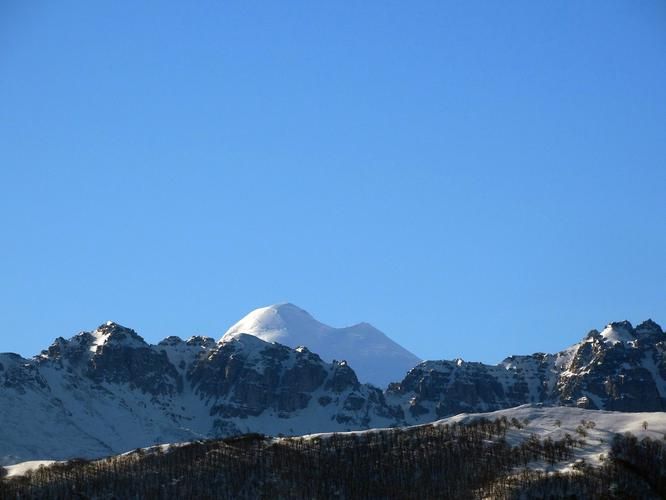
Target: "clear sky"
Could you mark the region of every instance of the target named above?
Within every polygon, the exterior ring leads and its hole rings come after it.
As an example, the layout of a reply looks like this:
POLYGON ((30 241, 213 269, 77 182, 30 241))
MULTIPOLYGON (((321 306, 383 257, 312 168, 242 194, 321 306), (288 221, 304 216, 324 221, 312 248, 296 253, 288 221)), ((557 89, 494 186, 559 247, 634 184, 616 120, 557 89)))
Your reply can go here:
POLYGON ((559 350, 615 319, 666 321, 666 6, 664 1, 291 1, 3 1, 0 9, 0 349, 32 356, 58 336, 69 336, 113 318, 155 342, 168 335, 204 334, 216 337, 254 307, 290 300, 335 327, 367 320, 422 358, 452 358, 496 362, 509 354, 559 350))

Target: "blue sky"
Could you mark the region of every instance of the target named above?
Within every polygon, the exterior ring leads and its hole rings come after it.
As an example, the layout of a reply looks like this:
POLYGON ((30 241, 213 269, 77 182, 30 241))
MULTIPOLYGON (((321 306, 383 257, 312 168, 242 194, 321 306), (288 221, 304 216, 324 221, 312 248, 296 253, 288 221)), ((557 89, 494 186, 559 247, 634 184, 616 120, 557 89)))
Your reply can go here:
POLYGON ((611 1, 229 2, 207 1, 30 2, 7 0, 0 7, 0 351, 33 355, 58 336, 69 336, 111 319, 133 328, 153 343, 168 335, 206 334, 216 337, 252 308, 291 300, 334 327, 367 320, 423 358, 453 358, 497 362, 508 354, 558 350, 580 339, 589 329, 620 319, 666 321, 666 4, 662 1, 611 1))

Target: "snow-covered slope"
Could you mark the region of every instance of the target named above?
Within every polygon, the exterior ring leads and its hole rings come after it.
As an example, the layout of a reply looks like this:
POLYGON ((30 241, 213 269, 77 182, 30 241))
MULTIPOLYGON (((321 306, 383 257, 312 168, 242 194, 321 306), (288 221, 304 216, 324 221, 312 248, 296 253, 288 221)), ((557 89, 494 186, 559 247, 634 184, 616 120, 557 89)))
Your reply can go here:
MULTIPOLYGON (((641 439, 645 437, 661 440, 666 432, 666 412, 639 413, 617 412, 598 410, 589 410, 571 407, 548 407, 537 405, 523 405, 523 406, 486 413, 468 414, 461 414, 435 422, 435 426, 455 422, 466 423, 482 417, 491 420, 505 417, 510 420, 515 418, 523 428, 512 428, 507 434, 508 444, 517 444, 527 439, 533 434, 542 439, 551 438, 554 442, 563 439, 567 434, 579 440, 579 447, 575 448, 574 455, 568 464, 559 464, 557 470, 563 470, 571 466, 577 461, 583 459, 590 464, 599 466, 601 457, 609 452, 613 435, 618 434, 630 433, 641 439)), ((532 468, 547 468, 545 464, 532 464, 532 468)))
POLYGON ((52 465, 58 462, 53 460, 37 460, 31 461, 23 462, 5 467, 7 477, 13 477, 26 475, 27 473, 40 468, 40 467, 52 465))
MULTIPOLYGON (((592 465, 599 465, 603 456, 608 454, 614 434, 630 433, 640 439, 647 437, 660 441, 666 433, 666 412, 638 413, 603 411, 560 406, 556 407, 529 404, 491 412, 475 413, 463 413, 423 425, 449 425, 455 423, 467 424, 479 419, 495 420, 504 418, 516 423, 511 426, 506 436, 507 442, 512 445, 517 445, 535 435, 543 440, 549 438, 555 441, 563 440, 568 434, 579 442, 574 449, 574 456, 567 462, 558 464, 553 468, 560 471, 567 470, 581 459, 592 465)), ((554 470, 544 463, 532 463, 529 468, 535 469, 554 470)), ((333 433, 318 433, 303 437, 307 438, 327 438, 333 433)), ((382 429, 371 429, 363 431, 351 431, 350 434, 362 434, 368 432, 377 432, 382 429)))
POLYGON ((294 348, 303 345, 326 361, 345 360, 352 366, 361 382, 371 383, 379 387, 385 387, 390 383, 401 379, 407 371, 417 365, 421 360, 368 323, 362 323, 342 328, 335 328, 319 322, 307 312, 292 304, 287 303, 255 309, 228 330, 220 341, 224 341, 243 333, 252 335, 268 342, 276 342, 294 348))

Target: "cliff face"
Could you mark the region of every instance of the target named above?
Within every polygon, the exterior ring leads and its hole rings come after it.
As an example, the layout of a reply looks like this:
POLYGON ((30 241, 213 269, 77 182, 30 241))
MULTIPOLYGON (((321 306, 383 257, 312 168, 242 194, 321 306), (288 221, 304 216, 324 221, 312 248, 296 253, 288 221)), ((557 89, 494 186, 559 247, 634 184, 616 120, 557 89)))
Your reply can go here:
POLYGON ((581 342, 557 354, 536 353, 530 356, 512 356, 495 366, 461 361, 430 361, 422 363, 410 371, 402 382, 389 386, 386 399, 402 406, 409 422, 424 422, 461 412, 491 411, 529 403, 537 403, 631 412, 666 410, 666 335, 656 323, 648 320, 634 329, 629 322, 611 323, 601 332, 593 331, 581 342))
POLYGON ((646 321, 634 329, 629 322, 612 323, 600 333, 593 331, 577 350, 568 368, 559 379, 554 399, 561 404, 570 405, 575 404, 582 407, 621 411, 662 411, 666 409, 666 358, 664 353, 666 349, 666 336, 660 327, 652 321, 646 321))

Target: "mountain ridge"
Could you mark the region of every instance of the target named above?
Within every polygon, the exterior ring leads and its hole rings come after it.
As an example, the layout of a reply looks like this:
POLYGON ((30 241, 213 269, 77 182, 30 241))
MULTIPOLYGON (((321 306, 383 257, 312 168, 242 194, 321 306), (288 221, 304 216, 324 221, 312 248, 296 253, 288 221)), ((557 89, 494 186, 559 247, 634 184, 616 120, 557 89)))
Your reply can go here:
POLYGON ((273 435, 291 435, 422 424, 460 413, 494 411, 526 404, 538 404, 624 411, 666 411, 666 335, 658 324, 648 320, 634 328, 629 322, 611 323, 601 331, 593 330, 578 343, 555 354, 539 353, 508 357, 497 365, 454 360, 423 361, 384 391, 359 381, 353 366, 344 361, 327 362, 307 347, 291 348, 240 332, 220 343, 209 337, 169 337, 154 345, 146 343, 135 331, 109 321, 91 332, 82 332, 68 339, 58 337, 49 348, 30 359, 9 353, 0 354, 0 418, 4 432, 0 434, 0 463, 13 463, 33 459, 60 459, 103 456, 155 444, 257 432, 273 435))

